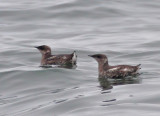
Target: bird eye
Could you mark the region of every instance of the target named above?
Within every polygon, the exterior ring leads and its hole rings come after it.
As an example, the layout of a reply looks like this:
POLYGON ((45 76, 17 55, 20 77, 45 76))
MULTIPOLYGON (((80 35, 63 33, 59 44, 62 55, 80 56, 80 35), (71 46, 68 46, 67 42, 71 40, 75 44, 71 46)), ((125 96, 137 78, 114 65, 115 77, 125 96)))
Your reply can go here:
POLYGON ((97 58, 101 58, 101 56, 97 56, 97 58))
POLYGON ((39 46, 40 51, 41 50, 44 50, 46 48, 43 46, 39 46))

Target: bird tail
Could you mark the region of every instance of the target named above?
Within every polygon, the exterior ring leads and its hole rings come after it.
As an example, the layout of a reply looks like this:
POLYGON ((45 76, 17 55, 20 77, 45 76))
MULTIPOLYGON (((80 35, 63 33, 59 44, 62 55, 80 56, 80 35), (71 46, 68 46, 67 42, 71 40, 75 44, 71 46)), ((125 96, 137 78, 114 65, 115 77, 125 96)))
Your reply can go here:
POLYGON ((140 68, 141 64, 138 64, 136 67, 140 68))
POLYGON ((142 69, 140 68, 141 64, 139 64, 135 67, 142 69))
POLYGON ((141 64, 138 64, 137 67, 141 66, 141 64))
POLYGON ((141 64, 139 64, 135 67, 137 68, 136 73, 138 73, 138 72, 141 68, 140 69, 141 64))

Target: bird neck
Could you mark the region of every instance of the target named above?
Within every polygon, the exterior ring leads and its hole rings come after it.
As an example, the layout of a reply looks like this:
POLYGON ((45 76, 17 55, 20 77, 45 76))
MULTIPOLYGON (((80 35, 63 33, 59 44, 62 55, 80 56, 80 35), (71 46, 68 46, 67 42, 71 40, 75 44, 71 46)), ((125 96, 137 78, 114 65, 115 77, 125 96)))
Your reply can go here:
POLYGON ((41 65, 45 65, 46 63, 46 59, 50 57, 51 55, 51 53, 45 53, 47 54, 42 54, 41 63, 41 65))
POLYGON ((105 69, 108 68, 109 64, 108 65, 108 61, 104 62, 98 62, 98 67, 99 75, 104 75, 105 69))

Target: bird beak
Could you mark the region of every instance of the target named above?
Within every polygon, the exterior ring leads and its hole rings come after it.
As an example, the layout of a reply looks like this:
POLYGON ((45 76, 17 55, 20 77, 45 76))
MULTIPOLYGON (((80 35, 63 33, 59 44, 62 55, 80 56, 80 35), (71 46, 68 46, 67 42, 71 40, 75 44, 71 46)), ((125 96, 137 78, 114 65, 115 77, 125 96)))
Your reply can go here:
POLYGON ((33 47, 38 49, 38 46, 35 46, 33 47))
POLYGON ((89 57, 93 57, 93 55, 88 55, 89 57))

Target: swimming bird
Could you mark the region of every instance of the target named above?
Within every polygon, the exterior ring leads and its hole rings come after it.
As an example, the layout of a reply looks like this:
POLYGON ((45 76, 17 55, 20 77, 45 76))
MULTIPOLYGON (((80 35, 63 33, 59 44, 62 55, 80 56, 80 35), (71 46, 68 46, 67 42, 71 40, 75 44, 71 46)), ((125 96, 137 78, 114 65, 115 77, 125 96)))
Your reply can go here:
POLYGON ((136 66, 124 65, 110 66, 108 63, 108 59, 106 55, 102 54, 96 54, 94 55, 88 55, 91 57, 95 59, 98 63, 98 69, 99 75, 100 77, 115 78, 113 79, 119 78, 123 78, 129 76, 135 76, 139 74, 138 72, 140 68, 141 70, 140 65, 142 64, 140 64, 136 66))
POLYGON ((66 54, 52 55, 51 52, 51 48, 49 46, 45 45, 40 45, 42 46, 38 46, 34 47, 37 48, 40 52, 42 55, 41 62, 41 66, 52 65, 62 65, 60 66, 64 65, 62 66, 72 65, 76 65, 77 60, 77 56, 75 50, 74 52, 70 54, 66 54))

